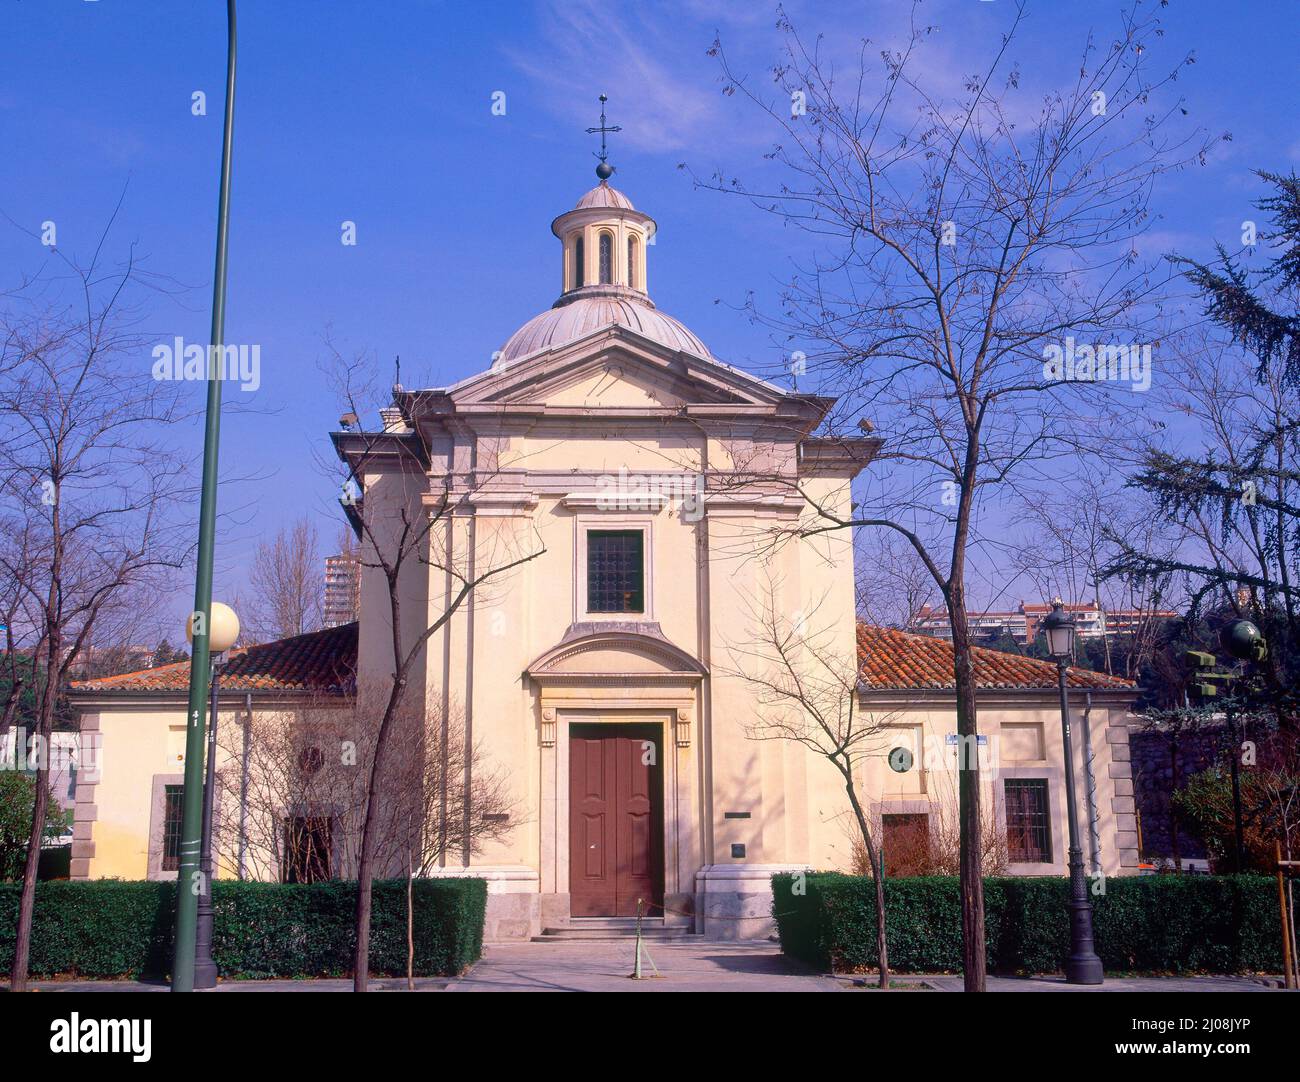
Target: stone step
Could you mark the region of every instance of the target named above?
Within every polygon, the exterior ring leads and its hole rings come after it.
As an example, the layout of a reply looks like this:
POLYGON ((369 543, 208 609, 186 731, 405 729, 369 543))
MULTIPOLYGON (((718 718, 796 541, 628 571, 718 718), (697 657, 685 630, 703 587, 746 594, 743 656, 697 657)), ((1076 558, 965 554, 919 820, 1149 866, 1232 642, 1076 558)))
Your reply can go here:
MULTIPOLYGON (((626 928, 635 929, 637 922, 637 918, 633 916, 599 916, 595 917, 570 917, 566 924, 555 926, 566 928, 626 928)), ((652 927, 664 927, 665 921, 662 916, 656 917, 646 916, 641 918, 641 924, 644 929, 652 927)))
MULTIPOLYGON (((569 924, 544 928, 541 935, 533 937, 533 942, 549 942, 593 940, 634 940, 636 935, 636 918, 574 918, 569 924)), ((656 940, 685 938, 694 934, 690 927, 674 926, 665 926, 662 918, 642 920, 641 933, 643 938, 656 940)))

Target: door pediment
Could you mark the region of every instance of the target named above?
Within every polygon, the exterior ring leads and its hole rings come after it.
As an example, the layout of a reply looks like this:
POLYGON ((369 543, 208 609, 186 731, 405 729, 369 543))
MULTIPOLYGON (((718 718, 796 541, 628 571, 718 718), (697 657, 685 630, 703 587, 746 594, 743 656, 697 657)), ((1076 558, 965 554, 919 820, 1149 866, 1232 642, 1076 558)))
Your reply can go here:
POLYGON ((596 680, 618 677, 629 678, 638 683, 695 683, 707 674, 707 669, 696 659, 666 638, 656 623, 603 621, 573 624, 558 644, 541 655, 525 670, 527 675, 539 683, 596 680))

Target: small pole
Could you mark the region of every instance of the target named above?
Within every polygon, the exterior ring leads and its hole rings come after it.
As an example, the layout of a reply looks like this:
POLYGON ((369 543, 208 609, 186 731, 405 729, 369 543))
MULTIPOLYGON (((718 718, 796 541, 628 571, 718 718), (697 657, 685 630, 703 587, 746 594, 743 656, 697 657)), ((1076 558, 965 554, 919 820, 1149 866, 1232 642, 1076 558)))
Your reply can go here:
POLYGON ((241 881, 245 879, 247 874, 247 828, 249 771, 251 723, 252 713, 252 692, 245 694, 245 709, 243 717, 243 737, 241 755, 241 776, 238 862, 238 876, 241 881))
MULTIPOLYGON (((635 980, 649 979, 643 976, 642 963, 643 942, 642 937, 642 920, 644 899, 638 899, 638 910, 636 918, 635 951, 634 970, 630 977, 635 980)), ((656 977, 661 976, 656 965, 647 952, 645 956, 654 970, 656 977)))
POLYGON ((1296 989, 1296 982, 1292 964, 1290 922, 1285 888, 1281 845, 1280 840, 1275 842, 1275 855, 1277 870, 1277 879, 1283 947, 1284 977, 1286 989, 1296 989))
POLYGON ((1236 710, 1231 698, 1226 705, 1226 709, 1231 745, 1230 771, 1234 824, 1234 871, 1239 874, 1244 871, 1244 844, 1239 762, 1241 751, 1241 742, 1238 735, 1236 723, 1236 710))

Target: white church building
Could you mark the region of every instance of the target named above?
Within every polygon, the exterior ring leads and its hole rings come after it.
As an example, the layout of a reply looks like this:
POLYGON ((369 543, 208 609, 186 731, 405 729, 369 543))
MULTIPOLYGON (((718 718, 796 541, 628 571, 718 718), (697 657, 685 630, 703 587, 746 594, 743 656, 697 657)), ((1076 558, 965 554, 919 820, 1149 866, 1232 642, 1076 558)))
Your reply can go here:
MULTIPOLYGON (((854 709, 880 717, 879 733, 857 781, 889 854, 940 849, 955 787, 927 746, 943 747, 955 730, 950 645, 920 636, 858 627, 852 538, 846 530, 804 536, 810 501, 848 515, 852 480, 871 465, 879 440, 827 438, 817 433, 833 401, 773 384, 734 367, 650 299, 652 218, 603 179, 553 222, 558 298, 503 342, 490 368, 448 387, 397 391, 381 422, 331 436, 361 495, 351 513, 371 517, 379 537, 436 515, 420 556, 401 567, 401 638, 410 644, 441 619, 466 578, 531 555, 473 591, 428 639, 411 674, 410 693, 442 716, 456 715, 486 768, 507 776, 516 802, 510 826, 478 852, 449 853, 435 874, 478 875, 489 880, 488 939, 508 939, 643 914, 666 928, 728 939, 772 932, 770 878, 777 870, 851 868, 855 830, 841 776, 816 752, 763 730, 776 706, 762 676, 764 627, 814 622, 818 641, 860 677, 854 709), (902 744, 914 750, 903 770, 888 754, 902 744)), ((74 876, 167 876, 170 798, 182 771, 186 665, 80 683, 72 690, 86 736, 100 743, 101 775, 79 781, 74 876)), ((979 650, 980 728, 1001 751, 982 788, 1012 874, 1065 874, 1064 793, 1055 665, 979 650)), ((304 708, 311 694, 347 699, 357 687, 391 678, 393 637, 387 582, 372 560, 362 573, 359 623, 235 653, 223 683, 223 724, 245 712, 304 708)), ((1076 767, 1087 782, 1087 856, 1105 875, 1136 871, 1138 850, 1125 719, 1135 694, 1129 681, 1071 669, 1079 722, 1089 733, 1076 767)), ((223 816, 239 802, 223 791, 223 816)), ((236 874, 226 853, 221 874, 236 874)))

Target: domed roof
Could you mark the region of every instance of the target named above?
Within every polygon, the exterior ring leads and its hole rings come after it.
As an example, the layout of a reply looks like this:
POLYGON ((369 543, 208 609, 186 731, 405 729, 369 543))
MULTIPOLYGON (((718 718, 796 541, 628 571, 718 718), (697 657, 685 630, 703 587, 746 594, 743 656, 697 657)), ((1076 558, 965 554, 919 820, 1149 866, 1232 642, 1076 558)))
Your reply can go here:
POLYGON ((710 358, 711 354, 702 341, 680 322, 656 309, 643 297, 629 291, 606 288, 573 298, 534 317, 517 330, 503 346, 496 363, 505 363, 541 350, 558 347, 612 325, 624 326, 670 349, 683 351, 702 358, 710 358))
POLYGON ((609 186, 607 182, 603 181, 586 193, 578 202, 575 209, 598 208, 614 208, 628 210, 636 210, 630 200, 621 192, 609 186))

